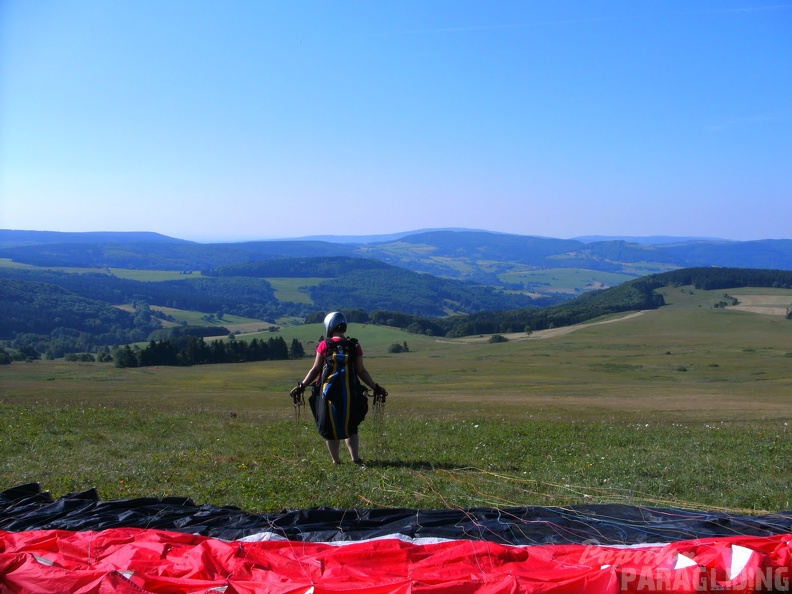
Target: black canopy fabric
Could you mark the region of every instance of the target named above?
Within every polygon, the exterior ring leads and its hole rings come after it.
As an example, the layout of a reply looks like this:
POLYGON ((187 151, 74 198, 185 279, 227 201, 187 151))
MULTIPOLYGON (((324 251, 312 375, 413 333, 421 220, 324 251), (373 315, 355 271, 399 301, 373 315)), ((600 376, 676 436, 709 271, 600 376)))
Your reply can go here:
POLYGON ((194 504, 189 498, 169 497, 102 501, 95 489, 54 498, 36 482, 0 491, 0 530, 15 532, 42 530, 94 531, 115 528, 145 528, 196 534, 226 540, 235 540, 262 533, 269 533, 292 540, 310 542, 356 541, 399 534, 405 537, 480 540, 516 545, 559 544, 629 545, 671 542, 687 539, 738 536, 767 536, 792 533, 792 511, 756 516, 615 504, 556 507, 483 508, 426 510, 404 509, 351 509, 319 508, 288 510, 266 514, 252 514, 238 508, 194 504))

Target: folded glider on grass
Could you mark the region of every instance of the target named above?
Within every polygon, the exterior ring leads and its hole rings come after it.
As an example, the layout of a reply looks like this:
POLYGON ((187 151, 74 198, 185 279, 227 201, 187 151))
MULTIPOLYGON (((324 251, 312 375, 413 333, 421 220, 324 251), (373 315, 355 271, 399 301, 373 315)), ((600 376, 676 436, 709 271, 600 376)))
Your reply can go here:
POLYGON ((675 509, 613 504, 562 507, 483 508, 434 510, 378 509, 345 510, 322 508, 283 511, 275 514, 251 514, 238 509, 197 504, 179 497, 102 501, 94 490, 53 498, 34 482, 0 492, 0 592, 96 593, 115 592, 337 593, 376 594, 440 593, 493 594, 507 593, 724 592, 789 591, 792 580, 792 511, 755 517, 675 509))

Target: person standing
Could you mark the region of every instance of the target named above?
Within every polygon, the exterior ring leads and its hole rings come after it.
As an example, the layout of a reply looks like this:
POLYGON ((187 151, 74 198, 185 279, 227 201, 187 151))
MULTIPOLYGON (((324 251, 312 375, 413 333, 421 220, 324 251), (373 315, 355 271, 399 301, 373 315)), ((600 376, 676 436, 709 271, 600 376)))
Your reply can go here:
POLYGON ((301 398, 307 386, 315 384, 309 402, 320 434, 325 438, 329 452, 334 464, 341 464, 340 444, 343 440, 354 463, 363 464, 359 452, 358 426, 364 419, 368 410, 368 403, 360 381, 373 390, 374 396, 384 402, 388 392, 374 381, 364 364, 362 349, 356 338, 346 338, 347 322, 342 312, 331 312, 325 317, 326 339, 319 343, 313 365, 304 378, 289 392, 293 399, 301 398))

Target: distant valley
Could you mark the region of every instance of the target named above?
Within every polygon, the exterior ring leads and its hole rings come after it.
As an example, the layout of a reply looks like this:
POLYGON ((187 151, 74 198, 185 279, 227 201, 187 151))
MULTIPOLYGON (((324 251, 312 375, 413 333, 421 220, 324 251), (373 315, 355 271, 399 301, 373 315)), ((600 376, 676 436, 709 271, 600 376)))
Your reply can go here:
POLYGON ((0 230, 0 258, 41 267, 113 268, 147 270, 204 271, 223 266, 286 258, 342 257, 371 259, 409 270, 440 277, 544 295, 559 293, 567 294, 611 286, 632 278, 687 267, 714 266, 792 270, 792 240, 730 241, 726 240, 662 237, 623 239, 559 239, 467 230, 431 230, 385 236, 359 236, 225 243, 198 243, 151 233, 66 233, 0 230))
POLYGON ((523 236, 468 230, 429 230, 388 237, 357 237, 202 244, 152 233, 66 233, 0 230, 0 303, 5 314, 0 322, 0 340, 33 346, 40 352, 61 353, 152 340, 174 325, 201 325, 193 320, 212 320, 208 332, 224 332, 217 323, 235 316, 276 326, 316 321, 326 311, 340 308, 358 321, 400 327, 414 333, 457 336, 558 327, 617 312, 662 306, 651 292, 664 283, 694 282, 708 274, 685 272, 723 269, 714 285, 741 286, 753 281, 759 286, 786 286, 792 263, 792 240, 736 241, 677 238, 647 238, 646 243, 621 239, 583 240, 523 236), (164 318, 163 311, 198 312, 197 316, 177 314, 182 320, 164 318), (760 276, 747 273, 752 270, 771 271, 760 276))

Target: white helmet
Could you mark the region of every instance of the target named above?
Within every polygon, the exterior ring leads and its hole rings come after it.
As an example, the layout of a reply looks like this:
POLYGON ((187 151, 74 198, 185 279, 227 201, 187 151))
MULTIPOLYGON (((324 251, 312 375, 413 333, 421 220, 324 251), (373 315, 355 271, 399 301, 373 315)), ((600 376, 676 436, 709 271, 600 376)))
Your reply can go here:
POLYGON ((346 325, 347 321, 344 315, 340 312, 329 312, 324 319, 324 323, 326 330, 327 336, 330 336, 335 328, 341 325, 346 325))

